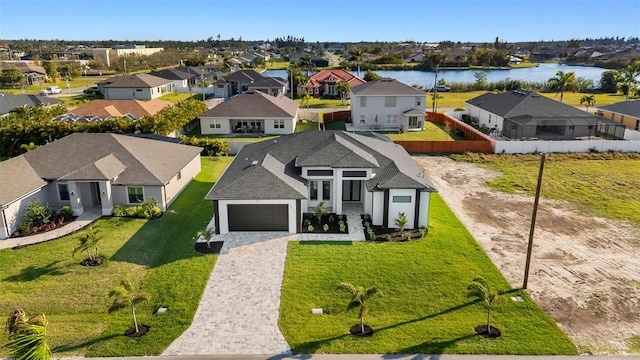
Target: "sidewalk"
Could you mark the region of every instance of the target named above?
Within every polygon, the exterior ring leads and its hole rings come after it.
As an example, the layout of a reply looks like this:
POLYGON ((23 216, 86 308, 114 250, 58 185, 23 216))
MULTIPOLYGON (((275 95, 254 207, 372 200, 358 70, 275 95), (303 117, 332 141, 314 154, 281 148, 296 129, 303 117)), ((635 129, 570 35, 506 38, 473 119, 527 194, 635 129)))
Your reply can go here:
POLYGON ((43 233, 17 238, 9 238, 5 240, 0 240, 0 249, 13 248, 19 246, 31 245, 56 239, 78 231, 92 223, 102 216, 100 209, 86 209, 86 211, 72 222, 62 227, 43 233))

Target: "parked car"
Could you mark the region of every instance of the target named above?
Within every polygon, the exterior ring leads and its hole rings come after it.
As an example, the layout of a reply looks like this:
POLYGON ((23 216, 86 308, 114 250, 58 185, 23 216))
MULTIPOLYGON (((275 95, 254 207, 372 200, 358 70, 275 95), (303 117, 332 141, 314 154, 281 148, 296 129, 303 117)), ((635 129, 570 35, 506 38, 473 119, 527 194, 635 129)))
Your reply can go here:
POLYGON ((47 88, 40 91, 40 95, 47 96, 45 95, 58 94, 62 92, 62 89, 57 86, 48 86, 47 88))
MULTIPOLYGON (((442 85, 439 85, 435 87, 435 91, 442 92, 449 92, 451 90, 450 87, 442 85)), ((433 89, 432 90, 433 92, 433 89)))

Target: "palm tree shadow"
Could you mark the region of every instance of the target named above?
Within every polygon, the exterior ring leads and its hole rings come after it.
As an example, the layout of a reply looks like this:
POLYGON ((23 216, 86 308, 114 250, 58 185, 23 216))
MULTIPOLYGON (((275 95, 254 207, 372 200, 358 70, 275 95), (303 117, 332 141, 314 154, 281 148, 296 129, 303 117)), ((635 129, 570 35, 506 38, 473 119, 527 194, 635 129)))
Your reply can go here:
POLYGON ((115 337, 124 336, 119 334, 114 334, 110 335, 92 339, 83 343, 73 344, 61 345, 51 349, 53 353, 71 351, 87 347, 87 348, 95 344, 111 339, 115 337))
MULTIPOLYGON (((292 349, 294 352, 299 353, 303 352, 306 353, 314 353, 325 344, 329 343, 333 341, 353 335, 349 334, 342 334, 333 337, 312 341, 298 345, 296 349, 292 349)), ((279 359, 277 358, 268 358, 271 359, 279 359)))
MULTIPOLYGON (((461 336, 452 339, 435 341, 428 341, 399 350, 398 352, 404 354, 417 354, 412 360, 438 359, 440 356, 437 355, 445 353, 445 350, 452 347, 458 342, 474 337, 476 333, 461 336), (428 355, 429 354, 437 354, 436 355, 428 355)), ((392 359, 392 357, 383 356, 383 359, 392 359)))
POLYGON ((378 332, 417 322, 432 318, 449 313, 459 310, 479 302, 479 300, 472 300, 474 301, 469 301, 463 304, 458 305, 442 311, 424 316, 422 317, 409 320, 380 328, 376 328, 375 331, 378 332))
POLYGON ((48 275, 53 276, 63 275, 67 273, 66 271, 62 271, 62 267, 57 265, 62 261, 60 260, 56 260, 46 265, 39 267, 33 265, 22 269, 20 273, 10 276, 4 279, 4 281, 15 282, 26 282, 35 280, 42 276, 48 275))

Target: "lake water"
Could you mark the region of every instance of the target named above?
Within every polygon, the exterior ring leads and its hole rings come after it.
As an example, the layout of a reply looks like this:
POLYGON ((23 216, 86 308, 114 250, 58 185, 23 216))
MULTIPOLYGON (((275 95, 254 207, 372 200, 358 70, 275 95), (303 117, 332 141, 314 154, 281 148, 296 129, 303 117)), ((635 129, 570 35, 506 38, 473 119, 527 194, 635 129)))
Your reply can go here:
MULTIPOLYGON (((602 73, 607 70, 598 67, 580 66, 571 66, 562 64, 548 63, 542 63, 537 67, 512 69, 506 70, 482 70, 487 75, 487 81, 492 82, 509 79, 514 79, 532 82, 545 82, 555 76, 556 72, 560 70, 567 72, 573 71, 577 77, 593 80, 596 86, 598 86, 602 73)), ((410 70, 380 70, 375 72, 382 77, 390 77, 408 85, 418 84, 427 87, 431 87, 434 82, 435 72, 429 72, 410 70)), ((438 72, 438 80, 443 79, 448 82, 466 82, 470 83, 475 82, 474 74, 475 70, 442 70, 438 72)), ((268 70, 263 73, 265 76, 280 77, 286 79, 287 75, 286 70, 268 70)), ((364 76, 364 71, 361 71, 361 76, 364 76)))

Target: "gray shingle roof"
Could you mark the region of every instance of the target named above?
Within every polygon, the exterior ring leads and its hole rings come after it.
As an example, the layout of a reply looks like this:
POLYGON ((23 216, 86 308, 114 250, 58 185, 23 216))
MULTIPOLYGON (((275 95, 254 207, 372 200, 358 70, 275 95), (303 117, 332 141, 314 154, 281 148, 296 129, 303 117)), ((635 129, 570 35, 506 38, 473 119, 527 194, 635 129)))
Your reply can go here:
POLYGON ((405 188, 435 191, 434 186, 419 167, 401 146, 380 140, 341 131, 310 131, 282 136, 274 140, 268 140, 244 146, 205 198, 211 200, 305 199, 308 195, 305 179, 301 177, 301 163, 305 166, 331 166, 345 168, 361 167, 372 168, 376 176, 366 182, 369 190, 378 189, 405 188))
POLYGON ((0 162, 0 207, 8 204, 46 185, 46 181, 42 180, 22 155, 8 160, 0 162))
POLYGON ((106 88, 148 88, 165 85, 170 83, 171 81, 166 79, 148 74, 138 74, 134 75, 115 76, 98 83, 106 88))
POLYGON ((200 115, 200 117, 219 117, 226 118, 230 117, 239 118, 264 118, 275 117, 280 118, 284 117, 288 118, 292 118, 296 116, 298 108, 298 103, 286 97, 282 96, 275 97, 259 91, 249 91, 235 96, 229 99, 200 115))
POLYGON ((155 71, 150 73, 150 75, 158 77, 169 80, 186 80, 191 78, 197 75, 193 73, 189 74, 186 70, 174 69, 164 69, 166 70, 155 71))
POLYGON ((383 78, 379 80, 359 85, 351 88, 351 92, 355 95, 380 95, 382 96, 403 95, 426 96, 426 93, 396 80, 391 78, 383 78))
POLYGON ((466 101, 467 103, 502 117, 506 119, 510 119, 522 124, 532 121, 539 121, 543 120, 556 121, 562 121, 570 119, 576 124, 583 122, 593 124, 601 118, 594 115, 540 95, 534 92, 516 90, 498 94, 490 92, 466 101))
POLYGON ((40 178, 47 180, 56 180, 66 176, 75 177, 89 176, 93 172, 103 172, 105 176, 111 175, 119 170, 119 166, 115 159, 127 168, 117 178, 114 184, 119 185, 164 185, 195 157, 199 155, 202 149, 198 147, 189 146, 116 134, 82 133, 75 133, 22 155, 36 172, 40 178), (85 171, 80 170, 88 166, 85 171), (108 156, 113 155, 114 159, 108 156), (92 164, 96 169, 91 168, 92 164))
POLYGON ((85 180, 109 180, 122 173, 127 167, 113 155, 109 154, 101 159, 96 161, 66 175, 60 178, 60 180, 74 181, 85 180))
POLYGON ((18 95, 4 93, 0 93, 0 115, 8 114, 12 110, 19 107, 26 106, 53 105, 58 105, 61 101, 57 99, 51 98, 44 96, 36 95, 16 94, 18 95))
POLYGON ((634 101, 630 101, 620 102, 604 106, 598 106, 599 109, 605 110, 613 112, 627 116, 629 116, 640 119, 640 100, 636 100, 634 101))
POLYGON ((235 82, 250 83, 258 80, 264 77, 263 75, 258 72, 254 70, 239 70, 227 76, 226 80, 230 82, 235 82))

